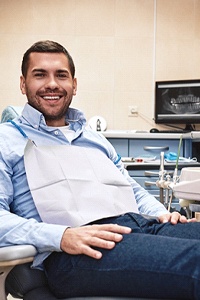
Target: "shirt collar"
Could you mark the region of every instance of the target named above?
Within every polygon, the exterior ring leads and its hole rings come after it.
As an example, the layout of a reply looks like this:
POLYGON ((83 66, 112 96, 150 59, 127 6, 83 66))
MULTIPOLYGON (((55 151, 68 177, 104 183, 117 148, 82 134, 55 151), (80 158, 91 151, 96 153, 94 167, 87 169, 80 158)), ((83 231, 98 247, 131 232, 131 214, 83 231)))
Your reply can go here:
MULTIPOLYGON (((48 127, 46 124, 45 118, 44 118, 43 114, 31 106, 27 103, 26 104, 22 112, 22 116, 20 118, 23 123, 24 121, 28 123, 34 128, 45 127, 43 126, 48 127)), ((86 124, 86 120, 82 112, 74 108, 68 108, 66 115, 66 122, 68 122, 73 129, 77 129, 80 127, 81 127, 86 124)))

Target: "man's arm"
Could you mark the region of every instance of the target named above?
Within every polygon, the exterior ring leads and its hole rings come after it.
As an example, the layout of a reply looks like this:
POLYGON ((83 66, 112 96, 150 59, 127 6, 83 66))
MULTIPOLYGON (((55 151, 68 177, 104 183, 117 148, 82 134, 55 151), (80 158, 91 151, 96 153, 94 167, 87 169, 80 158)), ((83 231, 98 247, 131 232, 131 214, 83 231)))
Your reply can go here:
POLYGON ((60 247, 60 243, 63 233, 67 227, 65 226, 42 223, 37 221, 33 219, 27 219, 18 216, 2 208, 0 204, 0 245, 3 246, 17 245, 30 244, 34 245, 40 253, 47 251, 61 251, 60 247))
POLYGON ((155 197, 148 192, 142 187, 131 177, 130 176, 128 172, 124 167, 123 163, 120 160, 117 165, 116 165, 131 185, 133 190, 134 195, 138 206, 139 213, 151 216, 155 216, 157 217, 167 213, 168 212, 167 210, 162 203, 158 201, 155 197))
POLYGON ((98 133, 99 138, 101 139, 101 143, 103 143, 108 156, 113 162, 119 170, 125 177, 131 185, 132 187, 136 202, 137 202, 138 208, 140 214, 145 214, 151 216, 160 216, 167 213, 167 211, 163 205, 152 195, 150 194, 142 187, 131 177, 130 176, 128 172, 124 167, 124 165, 116 152, 115 148, 113 146, 103 135, 98 133))
POLYGON ((21 141, 21 135, 14 135, 12 140, 12 134, 6 135, 6 128, 1 127, 0 142, 0 246, 6 246, 20 244, 31 244, 35 246, 39 252, 52 251, 60 251, 60 243, 63 233, 67 226, 54 225, 42 223, 31 196, 26 178, 23 160, 24 144, 24 140, 21 141), (12 150, 15 145, 14 151, 12 150))

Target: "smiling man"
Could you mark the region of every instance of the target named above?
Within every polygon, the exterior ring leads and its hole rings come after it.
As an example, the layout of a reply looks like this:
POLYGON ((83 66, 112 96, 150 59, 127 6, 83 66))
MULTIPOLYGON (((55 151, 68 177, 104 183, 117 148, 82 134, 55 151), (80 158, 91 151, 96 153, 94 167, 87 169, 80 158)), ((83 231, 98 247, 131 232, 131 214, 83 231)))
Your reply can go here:
POLYGON ((165 207, 130 177, 114 148, 101 134, 87 127, 85 118, 82 112, 71 107, 72 98, 76 94, 77 84, 73 59, 62 45, 52 41, 40 41, 31 46, 24 55, 22 63, 21 90, 28 99, 21 116, 0 126, 0 247, 18 244, 33 244, 38 251, 33 263, 33 268, 39 268, 45 271, 51 290, 58 298, 84 296, 132 296, 181 299, 200 299, 200 224, 194 219, 188 220, 177 212, 169 213, 165 207), (148 219, 142 215, 149 215, 148 219))

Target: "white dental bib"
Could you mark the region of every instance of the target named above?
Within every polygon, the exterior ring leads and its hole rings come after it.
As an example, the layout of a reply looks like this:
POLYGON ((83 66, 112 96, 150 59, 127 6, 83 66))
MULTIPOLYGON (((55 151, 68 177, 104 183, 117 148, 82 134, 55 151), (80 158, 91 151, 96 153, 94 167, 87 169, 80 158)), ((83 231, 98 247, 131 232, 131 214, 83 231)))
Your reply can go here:
POLYGON ((36 146, 29 140, 26 146, 24 154, 25 167, 29 186, 37 209, 43 222, 65 225, 73 227, 83 225, 96 220, 108 217, 115 216, 129 212, 134 212, 138 213, 137 205, 134 196, 132 188, 130 184, 113 163, 104 153, 97 149, 75 146, 62 145, 52 146, 36 146))

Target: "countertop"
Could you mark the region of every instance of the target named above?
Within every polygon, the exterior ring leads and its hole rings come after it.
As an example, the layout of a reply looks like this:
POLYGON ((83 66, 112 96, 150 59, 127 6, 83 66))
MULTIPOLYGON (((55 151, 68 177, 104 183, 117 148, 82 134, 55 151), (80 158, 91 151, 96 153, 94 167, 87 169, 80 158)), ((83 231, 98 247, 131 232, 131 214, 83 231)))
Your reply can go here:
MULTIPOLYGON (((157 161, 147 162, 143 162, 139 163, 135 162, 124 162, 124 165, 127 170, 135 170, 142 169, 151 170, 155 169, 159 170, 160 166, 160 160, 155 160, 157 161)), ((200 167, 200 163, 196 162, 195 162, 191 160, 190 162, 179 162, 178 165, 178 169, 182 169, 184 167, 200 167)), ((175 161, 171 163, 164 161, 164 169, 169 170, 174 169, 176 165, 175 161)))
MULTIPOLYGON (((181 135, 181 133, 151 133, 147 131, 126 130, 125 130, 108 130, 100 132, 107 138, 125 138, 144 139, 179 139, 181 135)), ((185 139, 193 139, 194 134, 197 139, 197 135, 198 136, 200 140, 200 131, 196 132, 184 133, 182 134, 182 138, 185 139)))

